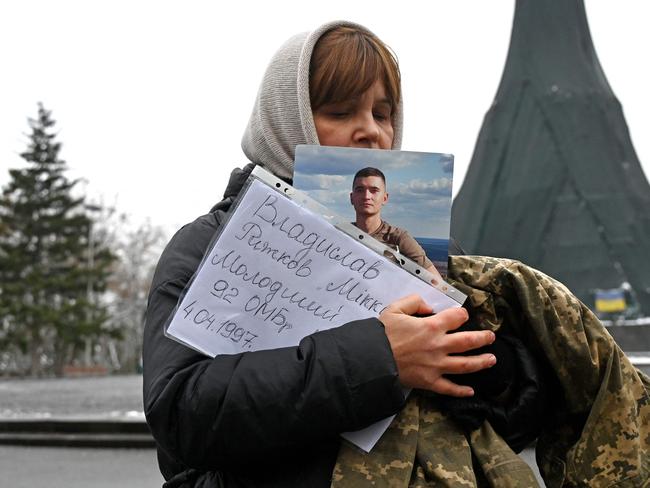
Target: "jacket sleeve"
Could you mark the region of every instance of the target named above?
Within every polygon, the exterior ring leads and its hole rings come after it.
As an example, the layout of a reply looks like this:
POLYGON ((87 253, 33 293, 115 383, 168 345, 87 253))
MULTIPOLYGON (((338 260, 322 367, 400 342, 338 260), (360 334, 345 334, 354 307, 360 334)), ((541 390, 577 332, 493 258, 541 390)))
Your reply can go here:
POLYGON ((318 332, 303 339, 299 346, 209 358, 164 336, 164 326, 182 291, 197 267, 205 248, 193 229, 193 240, 176 236, 161 257, 150 295, 146 319, 143 354, 144 372, 144 405, 147 421, 158 444, 165 452, 189 467, 204 469, 222 469, 245 458, 247 462, 284 451, 295 450, 346 431, 359 429, 396 412, 404 401, 395 363, 381 323, 376 319, 357 321, 331 330, 318 332))

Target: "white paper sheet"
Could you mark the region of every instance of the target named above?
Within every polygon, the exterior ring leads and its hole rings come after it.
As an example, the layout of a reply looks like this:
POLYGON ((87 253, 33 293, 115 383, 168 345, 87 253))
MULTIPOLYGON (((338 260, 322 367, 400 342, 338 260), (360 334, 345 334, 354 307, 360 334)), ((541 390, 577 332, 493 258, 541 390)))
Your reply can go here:
MULTIPOLYGON (((167 329, 169 335, 211 356, 297 345, 302 338, 314 332, 335 327, 354 320, 377 316, 391 302, 408 294, 417 293, 437 312, 447 308, 460 306, 453 299, 402 269, 335 228, 321 216, 300 206, 259 180, 254 180, 207 255, 180 303, 167 329)), ((391 421, 387 419, 347 438, 368 452, 391 421)))

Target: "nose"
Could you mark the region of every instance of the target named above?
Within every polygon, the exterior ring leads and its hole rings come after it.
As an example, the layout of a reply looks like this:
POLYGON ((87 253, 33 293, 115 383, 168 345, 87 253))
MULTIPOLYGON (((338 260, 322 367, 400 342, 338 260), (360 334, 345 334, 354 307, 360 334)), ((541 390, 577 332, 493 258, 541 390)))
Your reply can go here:
POLYGON ((371 148, 379 148, 379 142, 380 130, 378 125, 371 110, 369 111, 360 111, 355 118, 355 129, 353 138, 356 147, 371 148))

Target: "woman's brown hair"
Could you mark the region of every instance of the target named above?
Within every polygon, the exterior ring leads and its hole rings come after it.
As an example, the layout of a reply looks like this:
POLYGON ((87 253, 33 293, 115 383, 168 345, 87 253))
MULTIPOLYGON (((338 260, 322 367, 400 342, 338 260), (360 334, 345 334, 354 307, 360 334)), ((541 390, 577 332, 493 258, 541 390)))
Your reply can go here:
POLYGON ((340 26, 326 32, 317 42, 312 55, 310 65, 310 96, 311 108, 313 112, 326 104, 337 103, 356 98, 365 92, 378 80, 383 81, 387 95, 392 107, 396 107, 401 97, 400 73, 396 57, 382 41, 369 32, 351 27, 340 26))

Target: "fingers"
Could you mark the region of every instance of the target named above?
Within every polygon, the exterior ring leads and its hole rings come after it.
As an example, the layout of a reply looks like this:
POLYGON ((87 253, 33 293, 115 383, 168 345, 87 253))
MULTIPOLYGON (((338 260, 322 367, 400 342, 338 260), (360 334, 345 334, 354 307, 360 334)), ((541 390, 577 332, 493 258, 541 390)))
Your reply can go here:
POLYGON ((492 344, 496 338, 495 333, 489 330, 483 331, 475 331, 459 332, 445 335, 444 349, 449 353, 461 353, 486 346, 492 344))
POLYGON ((469 316, 467 310, 461 307, 451 308, 442 311, 430 318, 432 324, 434 324, 441 332, 447 332, 458 328, 468 320, 469 316))
POLYGON ((429 266, 431 267, 426 268, 431 274, 432 272, 433 278, 431 279, 431 283, 435 286, 436 286, 441 282, 443 281, 442 277, 439 272, 435 267, 434 265, 429 266))
MULTIPOLYGON (((433 313, 433 309, 417 294, 412 294, 395 301, 387 307, 384 313, 402 313, 408 315, 428 315, 433 313)), ((434 320, 438 327, 443 331, 455 330, 468 320, 469 316, 466 309, 460 307, 455 307, 438 312, 435 316, 434 320)))
POLYGON ((401 313, 409 315, 413 315, 418 314, 423 315, 427 315, 433 312, 432 308, 417 294, 413 294, 402 298, 390 304, 387 308, 385 312, 401 313))
POLYGON ((481 354, 483 355, 471 356, 447 356, 440 368, 441 372, 447 374, 464 374, 476 372, 493 366, 496 364, 497 360, 493 354, 481 354))
MULTIPOLYGON (((493 366, 496 362, 496 357, 491 354, 482 354, 484 355, 466 357, 462 356, 450 356, 446 358, 445 364, 440 370, 447 374, 463 374, 472 373, 493 366)), ((457 384, 447 377, 440 376, 432 385, 431 390, 437 393, 457 397, 468 397, 474 395, 474 391, 471 387, 457 384)))
POLYGON ((423 315, 431 314, 432 310, 419 295, 410 295, 391 303, 380 316, 380 320, 384 323, 386 334, 396 362, 400 379, 405 386, 430 390, 441 394, 459 397, 473 396, 474 392, 471 387, 459 385, 442 375, 449 374, 464 374, 476 372, 492 366, 497 362, 494 354, 485 354, 465 356, 454 356, 449 354, 460 353, 483 347, 495 341, 495 334, 491 331, 466 331, 449 334, 448 332, 457 329, 468 320, 468 312, 463 308, 451 308, 427 317, 411 317, 416 314, 423 315))
POLYGON ((474 395, 474 391, 471 387, 467 386, 459 385, 455 383, 444 377, 440 377, 432 386, 431 390, 439 394, 457 397, 470 397, 474 395))

